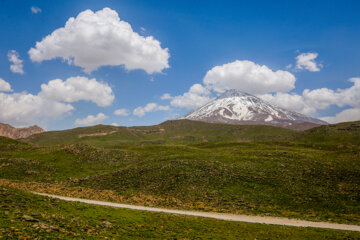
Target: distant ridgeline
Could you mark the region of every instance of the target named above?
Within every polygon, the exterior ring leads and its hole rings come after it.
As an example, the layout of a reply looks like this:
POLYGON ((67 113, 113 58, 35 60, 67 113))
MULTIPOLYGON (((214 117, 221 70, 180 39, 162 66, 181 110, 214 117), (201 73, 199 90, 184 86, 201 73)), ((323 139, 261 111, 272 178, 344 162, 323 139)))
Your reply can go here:
POLYGON ((45 132, 45 130, 36 125, 24 128, 15 128, 10 125, 6 124, 0 123, 0 136, 9 137, 7 138, 17 139, 26 138, 34 134, 45 132))

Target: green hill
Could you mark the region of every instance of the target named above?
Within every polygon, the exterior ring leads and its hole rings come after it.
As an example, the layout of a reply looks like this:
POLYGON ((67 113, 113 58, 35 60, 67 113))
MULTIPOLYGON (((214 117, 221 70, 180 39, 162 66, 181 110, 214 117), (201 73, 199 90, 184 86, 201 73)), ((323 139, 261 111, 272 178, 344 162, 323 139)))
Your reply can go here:
POLYGON ((238 142, 284 141, 292 139, 299 133, 292 130, 277 127, 256 125, 240 125, 218 124, 186 120, 171 120, 158 125, 139 127, 119 127, 100 125, 89 127, 84 127, 61 131, 51 131, 33 135, 28 138, 24 139, 24 141, 44 146, 63 144, 83 143, 101 147, 107 147, 120 145, 143 144, 192 144, 206 142, 233 141, 238 142))
POLYGON ((306 219, 360 224, 360 155, 358 122, 324 126, 302 132, 267 126, 244 126, 182 121, 168 121, 156 126, 127 128, 123 127, 99 126, 44 133, 33 136, 21 142, 4 138, 0 138, 0 177, 11 183, 17 179, 16 185, 25 189, 75 196, 157 206, 163 206, 176 208, 291 217, 306 219))
POLYGON ((325 125, 307 130, 299 136, 297 140, 310 144, 323 144, 336 145, 340 148, 345 145, 349 146, 353 145, 353 147, 360 146, 360 121, 355 122, 347 122, 336 124, 329 125, 325 125))
POLYGON ((288 227, 224 221, 204 218, 171 215, 162 213, 154 213, 89 205, 73 202, 67 202, 31 194, 11 188, 0 186, 0 202, 1 206, 0 223, 0 237, 6 239, 132 239, 257 239, 356 239, 360 238, 360 233, 348 231, 342 231, 322 229, 288 227))

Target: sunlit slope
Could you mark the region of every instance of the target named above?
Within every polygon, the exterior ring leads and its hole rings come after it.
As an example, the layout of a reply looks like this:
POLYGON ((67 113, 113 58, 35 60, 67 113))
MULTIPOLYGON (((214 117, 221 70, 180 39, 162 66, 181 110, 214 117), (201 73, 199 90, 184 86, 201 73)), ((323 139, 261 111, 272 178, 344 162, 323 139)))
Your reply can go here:
POLYGON ((327 125, 320 126, 303 132, 304 133, 298 136, 297 141, 299 141, 311 144, 325 144, 336 145, 340 148, 346 146, 352 145, 360 147, 360 120, 355 122, 346 122, 337 124, 327 125))
POLYGON ((341 231, 324 229, 302 228, 244 223, 174 215, 162 213, 152 213, 132 210, 120 209, 70 202, 38 196, 11 188, 0 186, 0 211, 0 232, 3 239, 115 239, 240 239, 317 239, 360 239, 360 233, 348 231, 341 231))
POLYGON ((100 125, 89 127, 78 128, 61 131, 52 131, 34 135, 24 140, 24 141, 46 146, 60 144, 83 143, 98 146, 110 146, 134 144, 190 144, 206 142, 232 141, 234 142, 265 141, 285 141, 293 139, 299 133, 291 130, 277 127, 257 125, 240 125, 218 124, 186 120, 174 120, 172 121, 167 121, 159 125, 139 127, 119 127, 100 125))
POLYGON ((82 143, 97 146, 110 146, 140 144, 194 144, 206 142, 265 142, 269 141, 282 142, 290 142, 317 145, 336 145, 347 144, 360 145, 360 122, 350 122, 328 125, 319 126, 305 131, 295 131, 278 127, 259 125, 238 125, 209 123, 187 120, 172 120, 154 126, 132 127, 120 127, 101 125, 71 129, 62 131, 51 131, 31 136, 23 141, 45 146, 61 144, 67 144, 82 143))
MULTIPOLYGON (((258 126, 238 126, 218 124, 209 124, 187 121, 169 121, 157 126, 132 128, 132 130, 110 127, 110 130, 119 129, 120 131, 107 135, 97 136, 78 137, 79 134, 95 134, 93 130, 109 126, 98 126, 90 128, 93 132, 78 132, 58 146, 42 146, 10 140, 3 141, 1 145, 0 174, 1 178, 21 181, 25 183, 33 181, 44 184, 58 184, 65 186, 63 191, 75 187, 90 189, 91 196, 105 196, 103 191, 110 191, 123 202, 190 209, 282 216, 328 221, 360 223, 360 191, 359 187, 360 177, 359 145, 354 144, 355 138, 344 138, 333 143, 311 141, 317 134, 310 131, 302 133, 265 126, 260 133, 258 126), (279 141, 279 131, 284 131, 294 141, 279 141), (120 130, 131 135, 131 141, 121 137, 120 130), (272 136, 274 140, 265 140, 257 136, 272 136), (87 142, 69 144, 74 140, 87 142), (250 136, 246 140, 242 137, 250 136), (100 146, 113 146, 104 148, 100 146)), ((351 136, 355 134, 352 127, 344 131, 343 136, 351 136)), ((319 128, 320 134, 325 131, 319 128)), ((48 191, 55 189, 49 186, 48 191)), ((349 126, 354 123, 345 123, 349 126)))

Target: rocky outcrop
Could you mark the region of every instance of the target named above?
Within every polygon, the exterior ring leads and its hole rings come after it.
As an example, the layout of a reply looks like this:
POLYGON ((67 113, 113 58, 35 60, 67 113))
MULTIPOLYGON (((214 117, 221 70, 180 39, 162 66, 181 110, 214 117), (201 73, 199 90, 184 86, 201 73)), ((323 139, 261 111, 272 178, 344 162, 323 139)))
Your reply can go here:
POLYGON ((16 128, 11 126, 11 125, 0 123, 0 136, 3 136, 14 139, 18 139, 25 138, 31 135, 44 132, 45 130, 38 126, 36 126, 36 125, 25 128, 16 128))

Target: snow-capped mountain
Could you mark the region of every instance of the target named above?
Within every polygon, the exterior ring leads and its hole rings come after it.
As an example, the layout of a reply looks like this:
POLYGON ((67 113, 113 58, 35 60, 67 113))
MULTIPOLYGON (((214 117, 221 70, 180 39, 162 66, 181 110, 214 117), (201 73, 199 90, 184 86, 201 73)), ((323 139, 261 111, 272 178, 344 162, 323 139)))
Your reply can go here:
POLYGON ((217 123, 242 124, 255 124, 270 125, 293 128, 290 126, 307 123, 311 125, 322 125, 327 123, 321 120, 309 117, 302 114, 290 111, 273 105, 255 96, 236 90, 229 90, 216 99, 208 103, 194 111, 181 118, 185 119, 217 123))

